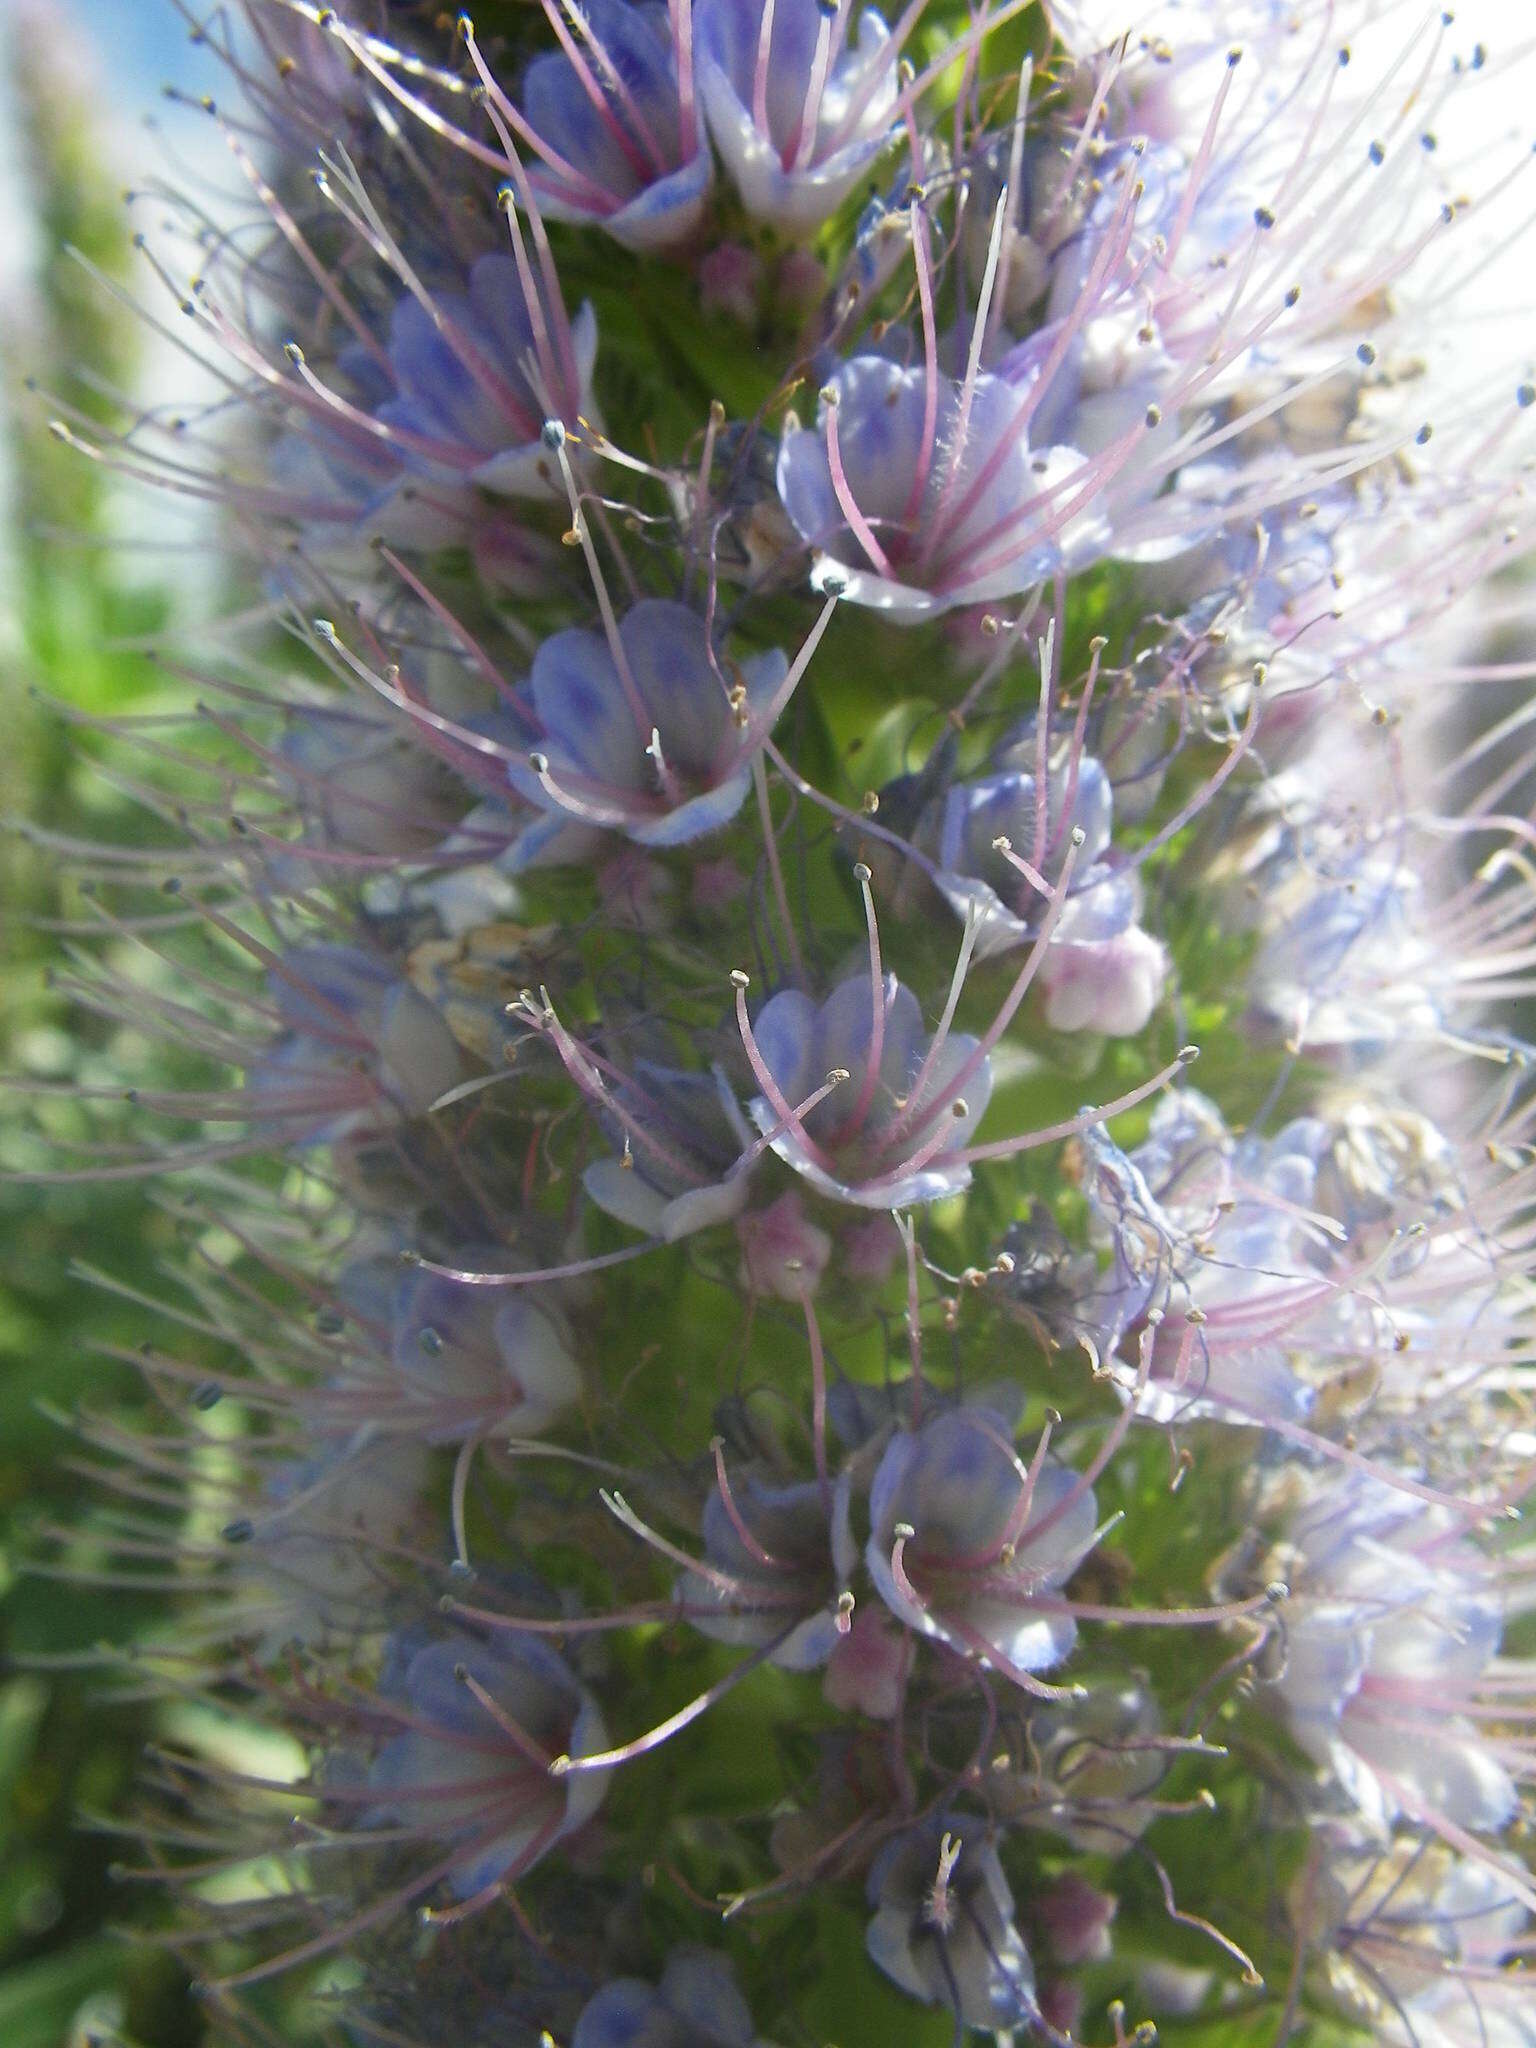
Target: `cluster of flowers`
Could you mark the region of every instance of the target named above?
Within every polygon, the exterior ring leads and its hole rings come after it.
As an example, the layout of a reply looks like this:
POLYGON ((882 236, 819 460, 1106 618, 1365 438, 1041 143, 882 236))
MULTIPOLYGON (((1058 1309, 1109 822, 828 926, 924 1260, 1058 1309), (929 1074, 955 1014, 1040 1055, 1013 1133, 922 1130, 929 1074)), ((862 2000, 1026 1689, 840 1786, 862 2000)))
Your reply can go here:
POLYGON ((226 1733, 156 1754, 141 1879, 182 1896, 177 1930, 231 2039, 274 2039, 271 2002, 298 1980, 357 2043, 677 2048, 1128 2037, 1182 2014, 1214 2045, 1320 2028, 1418 2048, 1536 2043, 1519 1964, 1536 1942, 1520 1811, 1536 1776, 1536 1573, 1518 1513, 1535 1478, 1530 1099, 1517 1021, 1536 961, 1527 709, 1477 711, 1536 670, 1465 652, 1490 584, 1530 540, 1521 366, 1468 367, 1477 284, 1505 252, 1478 228, 1517 173, 1476 113, 1498 64, 1410 6, 1193 0, 911 5, 892 23, 860 0, 556 0, 470 19, 250 0, 221 123, 247 203, 157 202, 146 250, 219 397, 204 415, 58 428, 91 457, 214 508, 246 602, 188 655, 194 737, 138 731, 176 846, 91 855, 107 948, 80 998, 204 1064, 191 1086, 135 1091, 134 1137, 80 1171, 177 1174, 190 1260, 139 1360, 163 1427, 80 1418, 111 1501, 109 1581, 175 1597, 134 1667, 213 1702, 226 1733))

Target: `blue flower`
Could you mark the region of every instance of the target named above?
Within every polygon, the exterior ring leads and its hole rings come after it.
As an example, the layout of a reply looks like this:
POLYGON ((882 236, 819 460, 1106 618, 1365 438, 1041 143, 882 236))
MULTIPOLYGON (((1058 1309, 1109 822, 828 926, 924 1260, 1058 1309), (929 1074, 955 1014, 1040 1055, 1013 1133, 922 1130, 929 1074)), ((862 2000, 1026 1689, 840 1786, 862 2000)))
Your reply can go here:
POLYGON ((318 944, 288 951, 269 974, 269 992, 283 1029, 272 1048, 248 1068, 246 1087, 252 1115, 284 1126, 289 1144, 318 1144, 369 1133, 423 1113, 463 1077, 461 1050, 436 1008, 381 960, 359 949, 338 944, 318 944))
MULTIPOLYGON (((1139 1414, 1160 1421, 1218 1415, 1229 1424, 1285 1428, 1305 1419, 1320 1394, 1345 1388, 1351 1371, 1387 1372, 1423 1321, 1411 1297, 1386 1305, 1357 1287, 1363 1247, 1358 1227, 1346 1249, 1340 1222, 1319 1210, 1319 1169, 1345 1135, 1320 1119, 1297 1119, 1271 1138, 1231 1136, 1215 1106, 1193 1089, 1180 1089, 1158 1104, 1145 1142, 1127 1156, 1097 1133, 1088 1148, 1095 1167, 1087 1185, 1093 1216, 1114 1257, 1100 1284, 1079 1306, 1080 1323, 1105 1359, 1118 1355, 1123 1394, 1139 1359, 1146 1375, 1135 1394, 1139 1414)), ((1380 1175, 1388 1161, 1364 1154, 1366 1172, 1380 1175)), ((1471 1265, 1460 1282, 1476 1298, 1477 1272, 1471 1265)), ((1377 1187, 1373 1220, 1392 1213, 1377 1187)))
POLYGON ((992 1085, 990 1064, 969 1035, 925 1035, 918 999, 891 975, 883 977, 879 1015, 868 975, 845 980, 820 1006, 799 990, 784 990, 765 1003, 751 1029, 770 1083, 750 1104, 750 1113, 776 1154, 814 1187, 838 1200, 864 1207, 887 1209, 931 1202, 961 1191, 969 1184, 970 1169, 960 1155, 988 1105, 992 1085), (824 1084, 838 1070, 846 1077, 828 1094, 824 1084), (802 1116, 799 1108, 818 1092, 825 1096, 802 1116))
POLYGON ((991 1808, 1013 1824, 1049 1829, 1084 1854, 1118 1857, 1145 1832, 1157 1814, 1156 1790, 1171 1765, 1157 1701, 1140 1681, 1091 1684, 1084 1697, 1059 1706, 1044 1705, 1030 1714, 1026 1752, 1013 1768, 995 1772, 988 1791, 991 1808))
POLYGON ((616 1979, 599 1990, 582 2011, 571 2039, 571 2048, 756 2048, 758 2037, 727 1960, 708 1951, 691 1946, 675 1949, 657 1987, 633 1978, 616 1979))
POLYGON ((764 0, 698 0, 694 10, 699 88, 713 140, 748 212, 791 239, 809 235, 838 208, 897 132, 897 55, 887 23, 870 6, 861 7, 852 35, 847 34, 855 0, 827 9, 813 0, 774 0, 768 48, 763 49, 764 0))
POLYGON ((400 722, 390 723, 360 703, 344 700, 335 705, 306 707, 292 716, 274 753, 273 770, 282 785, 289 787, 306 833, 294 853, 310 846, 401 860, 440 842, 463 807, 441 762, 411 743, 400 722))
POLYGON ((995 756, 990 772, 975 779, 952 782, 939 803, 935 834, 939 866, 946 876, 978 885, 956 907, 963 910, 976 899, 1002 929, 989 942, 985 926, 977 945, 980 955, 1021 940, 1045 907, 1040 894, 994 847, 1000 836, 1033 862, 1044 878, 1053 881, 1074 827, 1084 832, 1073 876, 1074 894, 1103 876, 1095 873, 1111 845, 1113 793, 1103 766, 1091 756, 1053 761, 1048 771, 1044 820, 1039 817, 1033 731, 1028 729, 995 756), (1034 858, 1038 831, 1040 860, 1034 858))
POLYGON ((338 1642, 353 1644, 377 1636, 397 1604, 395 1586, 385 1561, 422 1534, 420 1507, 430 1475, 427 1446, 404 1436, 364 1442, 356 1434, 334 1435, 326 1428, 331 1419, 323 1410, 310 1419, 311 1434, 323 1438, 315 1455, 264 1472, 261 1501, 225 1524, 232 1587, 224 1595, 222 1621, 230 1637, 250 1644, 263 1663, 296 1644, 311 1648, 338 1642))
POLYGON ((1107 536, 1100 521, 1073 502, 1084 457, 1070 446, 1030 445, 1028 388, 985 370, 963 383, 934 368, 905 367, 885 356, 858 355, 841 364, 824 386, 815 428, 788 432, 780 443, 777 487, 791 522, 818 557, 815 580, 842 579, 848 601, 873 606, 901 621, 1018 594, 1055 572, 1102 551, 1107 536), (926 426, 931 380, 936 380, 933 431, 926 426))
POLYGON ((1040 1451, 1027 1467, 1014 1449, 1008 1424, 994 1411, 973 1405, 939 1412, 918 1429, 893 1435, 872 1483, 866 1564, 883 1601, 903 1623, 1015 1675, 1047 1670, 1067 1657, 1077 1638, 1069 1603, 1054 1596, 1094 1545, 1096 1526, 1095 1495, 1072 1470, 1040 1451))
MULTIPOLYGON (((489 584, 524 593, 547 585, 550 565, 544 540, 520 526, 503 500, 564 497, 564 479, 541 434, 552 415, 571 425, 597 417, 591 385, 598 337, 590 304, 569 321, 551 270, 531 305, 516 261, 490 253, 477 260, 464 278, 425 261, 382 319, 371 308, 353 319, 368 335, 339 350, 329 382, 316 379, 296 342, 286 346, 296 372, 296 427, 277 438, 267 459, 271 486, 261 495, 261 510, 284 514, 306 531, 306 566, 321 552, 350 587, 377 570, 359 545, 366 538, 414 549, 467 545, 489 584)), ((293 586, 294 565, 275 559, 269 574, 280 589, 293 586)))
POLYGON ((869 1873, 866 1896, 875 1910, 865 1936, 870 1959, 901 1989, 926 2004, 946 2007, 970 2028, 999 2033, 1028 2024, 1038 2013, 1032 1960, 1014 1921, 1015 1902, 983 1820, 950 1813, 896 1838, 881 1851, 869 1873))
POLYGON ((619 1155, 594 1162, 584 1170, 583 1186, 590 1199, 606 1213, 647 1233, 671 1242, 738 1215, 748 1199, 749 1185, 743 1162, 753 1139, 722 1073, 696 1074, 638 1061, 631 1079, 617 1083, 610 1091, 605 1119, 622 1148, 619 1155))
POLYGON ((1077 746, 1055 750, 1047 764, 1045 814, 1039 813, 1037 752, 1032 722, 994 753, 987 774, 950 784, 920 818, 915 839, 936 858, 935 882, 953 909, 976 922, 975 958, 984 959, 1030 942, 1049 909, 1049 899, 996 844, 1001 838, 1047 883, 1055 884, 1074 831, 1084 835, 1074 857, 1067 901, 1037 975, 1047 1022, 1053 1029, 1131 1035, 1144 1028, 1162 991, 1168 964, 1163 946, 1140 928, 1141 890, 1135 870, 1117 865, 1111 843, 1115 793, 1103 764, 1077 746))
POLYGON ((1296 1740, 1336 1780, 1378 1834, 1403 1813, 1457 1847, 1464 1831, 1501 1832, 1519 1809, 1518 1783, 1533 1775, 1528 1755, 1495 1731, 1498 1717, 1524 1714, 1536 1683, 1532 1660, 1500 1656, 1507 1608, 1525 1601, 1513 1555, 1485 1554, 1467 1534, 1463 1519, 1371 1476, 1347 1469, 1311 1478, 1308 1492, 1287 1518, 1285 1560, 1289 1594, 1282 1606, 1286 1659, 1273 1687, 1296 1740))
POLYGON ((545 144, 546 162, 530 170, 529 181, 544 212, 556 219, 597 224, 624 246, 640 253, 674 248, 695 236, 713 174, 693 98, 684 94, 691 36, 688 10, 621 0, 586 0, 572 17, 578 35, 561 34, 565 48, 536 57, 525 76, 522 103, 536 145, 545 144))
MULTIPOLYGON (((386 350, 394 390, 374 407, 374 417, 389 428, 404 465, 415 473, 519 496, 564 495, 558 471, 541 439, 543 424, 553 415, 574 425, 578 415, 591 415, 591 379, 597 344, 595 316, 588 305, 567 325, 563 307, 540 304, 538 325, 548 337, 541 340, 516 264, 509 256, 487 255, 473 264, 466 293, 438 291, 425 303, 411 292, 398 299, 390 319, 386 350)), ((354 349, 346 357, 356 372, 378 368, 354 349)))
POLYGON ((838 1596, 849 1584, 856 1558, 849 1520, 849 1488, 845 1477, 830 1499, 814 1481, 781 1486, 765 1474, 750 1469, 725 1481, 730 1498, 718 1483, 707 1498, 702 1519, 706 1568, 679 1579, 675 1597, 685 1605, 691 1624, 716 1640, 750 1648, 766 1645, 802 1616, 769 1660, 786 1670, 810 1670, 824 1664, 840 1638, 838 1596))
MULTIPOLYGON (((529 1298, 527 1290, 467 1285, 418 1269, 401 1277, 396 1286, 391 1318, 390 1361, 407 1417, 415 1411, 415 1428, 431 1442, 456 1443, 489 1427, 516 1436, 536 1435, 579 1398, 583 1382, 565 1336, 552 1317, 529 1298)), ((473 1270, 497 1270, 496 1254, 472 1250, 458 1253, 458 1262, 473 1270)))
POLYGON ((528 687, 538 736, 529 763, 509 763, 508 774, 515 790, 546 815, 524 832, 512 851, 513 865, 549 864, 585 854, 589 828, 612 829, 649 848, 677 847, 719 828, 737 814, 751 784, 751 763, 779 708, 774 699, 789 670, 785 655, 774 649, 725 668, 713 654, 703 619, 687 607, 667 599, 639 601, 619 622, 614 640, 584 629, 567 629, 543 641, 534 659, 528 687))
POLYGON ((606 1747, 606 1733, 595 1703, 556 1653, 532 1636, 502 1631, 491 1644, 457 1633, 409 1650, 402 1670, 385 1672, 380 1686, 404 1731, 388 1739, 373 1759, 368 1782, 382 1800, 371 1816, 376 1824, 410 1828, 453 1853, 447 1881, 458 1898, 471 1898, 501 1879, 519 1876, 594 1814, 607 1789, 604 1769, 552 1775, 536 1758, 595 1755, 606 1747), (520 1737, 516 1741, 502 1722, 514 1723, 520 1737))

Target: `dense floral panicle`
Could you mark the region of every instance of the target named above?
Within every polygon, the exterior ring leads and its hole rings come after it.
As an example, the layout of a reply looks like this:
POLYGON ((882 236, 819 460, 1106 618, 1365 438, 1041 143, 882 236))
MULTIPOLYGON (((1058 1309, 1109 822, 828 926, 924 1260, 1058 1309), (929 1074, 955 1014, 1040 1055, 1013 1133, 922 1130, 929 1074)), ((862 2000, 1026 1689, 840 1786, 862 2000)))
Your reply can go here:
POLYGON ((61 402, 59 433, 106 468, 205 507, 245 578, 235 607, 164 670, 198 692, 192 716, 95 721, 155 819, 144 848, 36 835, 88 882, 62 917, 101 957, 65 979, 105 1033, 24 1085, 65 1179, 133 1178, 167 1163, 191 1185, 155 1226, 188 1246, 179 1290, 104 1280, 174 1333, 133 1357, 153 1427, 96 1404, 76 1424, 104 1499, 39 1568, 175 1601, 129 1668, 176 1693, 150 1773, 146 1883, 184 1892, 199 1966, 235 2039, 285 2039, 322 1992, 357 2039, 484 2048, 746 2048, 915 2034, 1131 2043, 1116 1992, 1211 2039, 1370 2038, 1393 2048, 1534 2048, 1522 1979, 1536 1894, 1519 1860, 1536 1722, 1529 1639, 1536 1173, 1522 1016, 1535 962, 1527 600, 1510 570, 1531 547, 1527 344, 1479 334, 1493 279, 1519 278, 1524 190, 1486 99, 1493 58, 1405 0, 911 4, 886 16, 857 0, 556 0, 451 20, 414 1, 247 0, 252 35, 206 26, 243 104, 211 105, 246 200, 156 200, 142 256, 215 400, 104 424, 61 402), (124 1098, 111 1066, 158 1032, 177 1078, 124 1098))

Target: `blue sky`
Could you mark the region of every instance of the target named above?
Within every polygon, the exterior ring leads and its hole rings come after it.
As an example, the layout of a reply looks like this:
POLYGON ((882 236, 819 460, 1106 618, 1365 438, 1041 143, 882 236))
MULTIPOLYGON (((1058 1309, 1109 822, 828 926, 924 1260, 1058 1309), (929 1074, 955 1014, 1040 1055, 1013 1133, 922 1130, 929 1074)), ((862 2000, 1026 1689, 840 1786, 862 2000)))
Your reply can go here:
MULTIPOLYGON (((182 83, 196 83, 197 53, 189 47, 185 25, 169 0, 57 0, 62 12, 79 24, 95 45, 101 70, 143 105, 152 103, 167 77, 182 83)), ((0 6, 13 7, 17 0, 0 0, 0 6)))

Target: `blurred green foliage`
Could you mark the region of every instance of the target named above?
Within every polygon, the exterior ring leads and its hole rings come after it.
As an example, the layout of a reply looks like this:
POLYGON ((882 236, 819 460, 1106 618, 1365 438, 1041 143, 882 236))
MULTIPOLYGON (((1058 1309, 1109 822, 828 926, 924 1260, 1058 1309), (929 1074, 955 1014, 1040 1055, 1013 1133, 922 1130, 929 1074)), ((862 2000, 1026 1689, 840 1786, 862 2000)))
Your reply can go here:
MULTIPOLYGON (((143 1313, 82 1283, 71 1260, 95 1255, 131 1284, 151 1287, 174 1226, 135 1183, 43 1190, 0 1180, 0 1683, 0 2040, 9 2048, 120 2040, 154 2048, 190 2048, 200 2031, 178 1971, 164 1952, 114 1931, 124 1902, 109 1873, 122 1844, 75 1816, 124 1811, 146 1725, 145 1710, 114 1703, 99 1671, 72 1667, 95 1643, 121 1635, 123 1596, 110 1588, 31 1575, 28 1562, 59 1551, 49 1527, 79 1521, 86 1492, 57 1412, 130 1403, 132 1377, 101 1350, 142 1336, 143 1313)), ((109 544, 106 476, 49 434, 50 416, 103 413, 109 388, 131 385, 138 339, 131 319, 68 250, 76 250, 110 278, 125 275, 130 255, 121 200, 96 158, 91 122, 56 38, 28 34, 24 16, 3 51, 35 225, 36 263, 8 312, 9 341, 0 369, 12 488, 0 635, 5 741, 0 753, 0 813, 54 834, 124 840, 137 830, 133 807, 94 772, 92 739, 57 714, 53 702, 102 718, 145 708, 164 682, 132 643, 164 622, 165 599, 125 575, 109 544)), ((0 842, 0 1072, 54 1085, 87 1077, 101 1063, 114 1027, 70 1016, 46 986, 45 963, 60 948, 53 924, 88 910, 49 842, 9 830, 0 842)), ((30 1163, 28 1102, 7 1096, 0 1125, 0 1168, 11 1174, 30 1163)))

